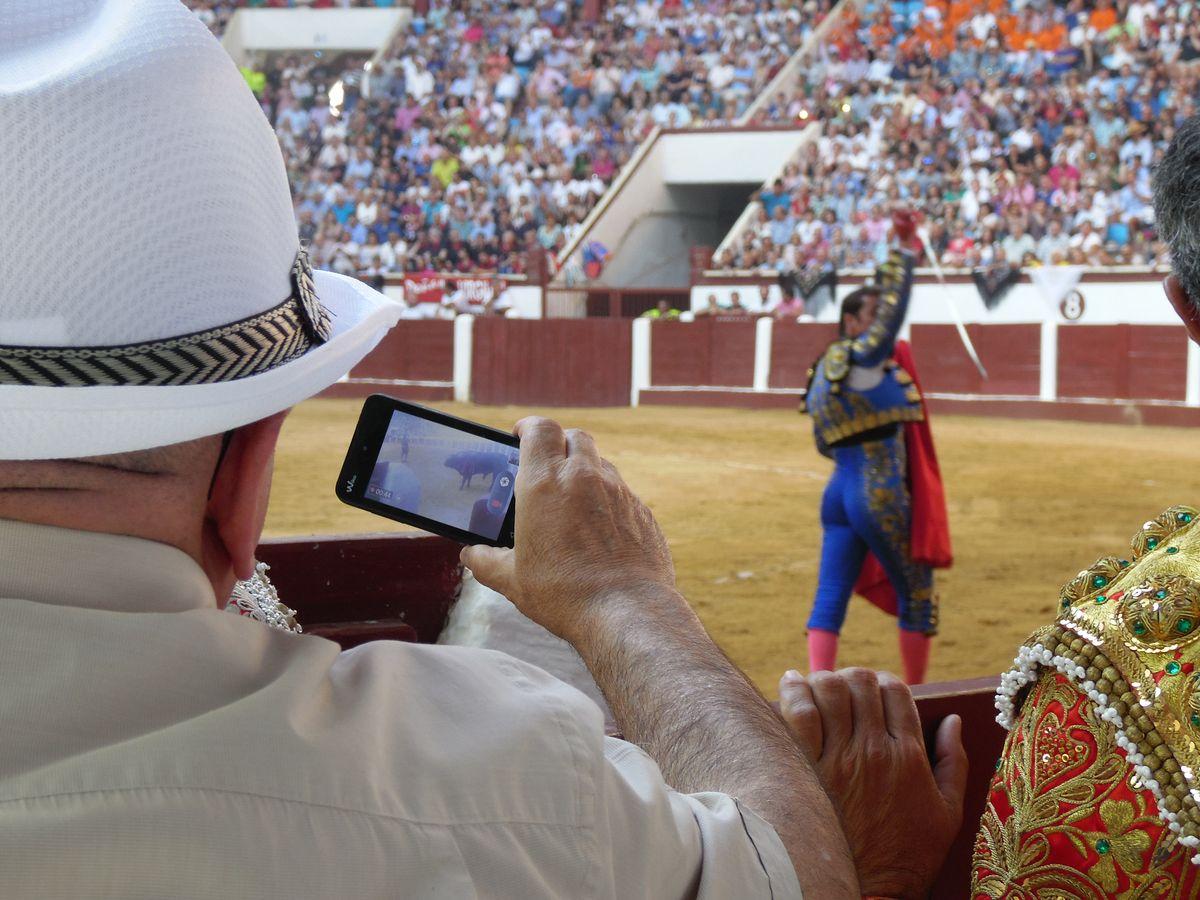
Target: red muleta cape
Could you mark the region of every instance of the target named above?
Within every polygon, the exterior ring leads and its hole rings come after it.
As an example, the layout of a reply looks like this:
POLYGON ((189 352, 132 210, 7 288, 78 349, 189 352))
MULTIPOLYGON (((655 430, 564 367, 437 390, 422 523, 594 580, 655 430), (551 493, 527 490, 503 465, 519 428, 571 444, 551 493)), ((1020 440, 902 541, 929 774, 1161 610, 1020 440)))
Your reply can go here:
MULTIPOLYGON (((943 483, 930 428, 929 413, 922 393, 923 421, 904 424, 904 436, 907 453, 907 481, 910 494, 912 511, 910 541, 913 560, 939 570, 952 566, 952 553, 943 483)), ((876 557, 868 553, 855 586, 856 592, 890 615, 897 616, 897 600, 896 593, 876 557)), ((912 377, 915 386, 920 387, 910 345, 905 341, 897 341, 892 359, 912 377)))

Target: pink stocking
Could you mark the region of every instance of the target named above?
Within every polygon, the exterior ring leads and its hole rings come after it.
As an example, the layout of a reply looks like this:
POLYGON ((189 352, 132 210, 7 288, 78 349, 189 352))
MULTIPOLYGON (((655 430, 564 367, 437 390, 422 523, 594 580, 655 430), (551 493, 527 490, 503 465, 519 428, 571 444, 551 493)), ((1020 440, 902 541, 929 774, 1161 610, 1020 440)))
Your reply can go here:
POLYGON ((807 636, 809 655, 809 672, 822 671, 830 671, 835 669, 838 645, 838 633, 819 629, 809 629, 807 636))
POLYGON ((900 630, 899 646, 905 672, 905 678, 909 686, 924 683, 930 651, 931 638, 926 634, 914 631, 900 630))

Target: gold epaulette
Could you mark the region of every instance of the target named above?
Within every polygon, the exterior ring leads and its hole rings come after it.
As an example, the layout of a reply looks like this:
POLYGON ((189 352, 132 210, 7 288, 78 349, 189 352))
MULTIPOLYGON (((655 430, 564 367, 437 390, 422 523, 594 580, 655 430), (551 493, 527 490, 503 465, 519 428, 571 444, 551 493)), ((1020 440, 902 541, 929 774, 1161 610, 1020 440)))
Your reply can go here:
MULTIPOLYGON (((923 409, 918 405, 911 405, 881 410, 859 411, 845 419, 835 418, 830 426, 820 428, 821 439, 826 443, 831 445, 863 433, 889 425, 923 421, 924 417, 923 409)), ((919 404, 920 396, 915 387, 906 392, 906 398, 911 404, 919 404)))
POLYGON ((845 379, 849 372, 851 364, 852 341, 848 339, 840 339, 829 346, 824 355, 824 369, 825 375, 832 385, 836 385, 845 379))
MULTIPOLYGON (((1090 698, 1098 723, 1109 723, 1139 782, 1156 796, 1160 814, 1182 844, 1195 851, 1200 845, 1200 528, 1195 527, 1200 511, 1190 506, 1173 506, 1143 525, 1133 538, 1129 557, 1103 557, 1062 587, 1058 621, 1034 633, 1020 649, 1012 670, 1003 676, 996 700, 999 723, 1012 729, 1021 690, 1044 673, 1059 672, 1090 698)), ((1191 859, 1200 864, 1200 852, 1191 859)))

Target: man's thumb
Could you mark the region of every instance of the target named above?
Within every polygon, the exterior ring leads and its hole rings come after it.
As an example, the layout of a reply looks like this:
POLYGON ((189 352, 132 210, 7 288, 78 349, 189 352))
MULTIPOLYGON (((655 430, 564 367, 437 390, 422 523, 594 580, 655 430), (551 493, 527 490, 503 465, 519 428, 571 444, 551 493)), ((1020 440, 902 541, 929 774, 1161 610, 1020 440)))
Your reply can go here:
POLYGON ((950 715, 940 723, 936 737, 936 763, 933 771, 935 782, 940 792, 960 823, 963 813, 963 806, 968 770, 968 760, 962 741, 962 719, 957 715, 950 715))
POLYGON ((819 760, 822 754, 823 738, 822 719, 814 700, 811 688, 802 675, 797 670, 788 670, 779 682, 780 714, 800 747, 812 762, 819 760))
POLYGON ((461 563, 471 570, 477 580, 486 586, 508 597, 509 577, 512 566, 512 549, 483 545, 465 546, 460 555, 461 563))

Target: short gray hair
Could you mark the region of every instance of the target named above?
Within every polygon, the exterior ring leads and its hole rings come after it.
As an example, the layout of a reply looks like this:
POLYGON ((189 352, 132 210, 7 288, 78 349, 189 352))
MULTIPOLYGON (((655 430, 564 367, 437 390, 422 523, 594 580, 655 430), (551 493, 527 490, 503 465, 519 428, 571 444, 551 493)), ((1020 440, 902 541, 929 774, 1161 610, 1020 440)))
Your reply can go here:
POLYGON ((1172 270, 1194 305, 1200 308, 1200 115, 1189 118, 1181 125, 1158 167, 1153 180, 1156 229, 1169 248, 1172 270))

